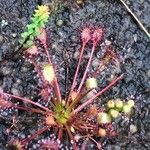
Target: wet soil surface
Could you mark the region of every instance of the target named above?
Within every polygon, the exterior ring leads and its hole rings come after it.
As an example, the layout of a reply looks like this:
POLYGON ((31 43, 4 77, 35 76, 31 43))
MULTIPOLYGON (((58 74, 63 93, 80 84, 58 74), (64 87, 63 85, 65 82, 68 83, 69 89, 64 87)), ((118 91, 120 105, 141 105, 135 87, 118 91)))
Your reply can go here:
MULTIPOLYGON (((140 29, 138 25, 118 0, 86 0, 83 6, 78 7, 74 1, 70 0, 65 7, 61 8, 53 15, 51 17, 46 29, 49 35, 49 44, 52 56, 54 57, 55 63, 62 75, 60 78, 62 79, 61 85, 62 89, 64 88, 65 74, 65 67, 68 66, 69 70, 69 83, 72 78, 74 71, 76 60, 76 53, 80 47, 80 31, 86 26, 99 26, 103 28, 105 33, 104 36, 104 41, 110 41, 113 48, 122 58, 123 64, 121 70, 125 75, 124 79, 116 86, 113 89, 109 95, 107 94, 104 99, 121 97, 123 99, 132 97, 135 101, 136 105, 134 113, 130 119, 119 120, 117 126, 119 134, 116 138, 104 140, 104 149, 109 150, 119 150, 123 149, 132 150, 145 150, 150 148, 150 130, 149 132, 150 125, 149 111, 150 97, 150 41, 144 32, 140 29), (60 26, 60 19, 64 22, 60 26), (59 66, 62 62, 63 66, 59 66)), ((6 56, 10 58, 11 55, 19 45, 18 40, 20 37, 20 33, 25 30, 25 26, 29 21, 32 14, 37 5, 51 2, 47 0, 0 0, 0 62, 1 60, 0 69, 0 90, 17 95, 29 97, 36 95, 36 90, 31 90, 37 86, 37 80, 32 77, 36 75, 33 70, 33 66, 22 58, 19 58, 14 60, 8 59, 5 63, 6 56)), ((128 5, 141 21, 150 33, 150 20, 149 16, 150 12, 150 0, 125 0, 128 5)), ((4 131, 9 127, 9 119, 5 117, 5 113, 1 115, 4 116, 0 118, 0 150, 6 149, 5 146, 7 138, 4 131)), ((96 52, 94 61, 95 60, 99 59, 99 53, 96 52)), ((101 85, 103 80, 100 79, 101 85)), ((100 46, 96 49, 100 50, 100 46)))

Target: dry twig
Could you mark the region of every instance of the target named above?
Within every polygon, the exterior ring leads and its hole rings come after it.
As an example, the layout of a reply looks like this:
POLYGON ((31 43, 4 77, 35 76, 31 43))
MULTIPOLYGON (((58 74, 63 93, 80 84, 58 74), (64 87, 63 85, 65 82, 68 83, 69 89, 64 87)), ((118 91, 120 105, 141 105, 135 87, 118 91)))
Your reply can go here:
POLYGON ((141 29, 145 32, 148 37, 150 38, 150 34, 143 25, 140 21, 131 10, 126 3, 122 0, 119 1, 126 7, 126 8, 128 12, 129 12, 139 25, 141 29))

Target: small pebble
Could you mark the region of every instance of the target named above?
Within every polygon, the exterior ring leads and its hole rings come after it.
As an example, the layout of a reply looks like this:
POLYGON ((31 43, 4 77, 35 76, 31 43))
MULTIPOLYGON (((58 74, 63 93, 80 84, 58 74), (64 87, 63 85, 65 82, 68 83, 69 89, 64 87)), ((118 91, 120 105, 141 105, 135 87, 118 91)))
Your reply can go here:
POLYGON ((16 38, 16 34, 14 33, 12 33, 12 37, 15 38, 16 38))
POLYGON ((97 68, 100 63, 98 62, 100 62, 99 59, 95 58, 92 63, 92 66, 95 68, 97 68))
POLYGON ((106 5, 105 2, 100 2, 99 5, 100 8, 106 7, 104 6, 106 5))
POLYGON ((130 127, 130 133, 133 134, 137 132, 137 126, 133 124, 131 124, 130 127))
POLYGON ((78 59, 79 53, 79 51, 76 51, 74 54, 74 59, 78 59))
POLYGON ((63 25, 63 20, 59 19, 60 20, 57 20, 56 24, 59 28, 60 27, 63 25))
POLYGON ((111 41, 110 41, 106 39, 105 41, 105 45, 109 46, 110 44, 111 46, 111 41))
POLYGON ((1 26, 4 27, 2 26, 7 26, 8 24, 9 23, 4 20, 1 21, 1 26))
POLYGON ((0 43, 3 42, 3 37, 4 36, 0 35, 0 43))
POLYGON ((147 72, 148 77, 150 77, 150 68, 147 72))
POLYGON ((11 90, 11 93, 15 95, 18 95, 19 97, 20 93, 19 90, 17 88, 13 87, 11 90))
POLYGON ((134 41, 137 42, 138 36, 139 35, 135 34, 133 36, 134 41))
POLYGON ((117 150, 121 150, 121 147, 118 145, 117 145, 113 147, 115 148, 113 149, 117 150))
POLYGON ((13 69, 9 67, 3 67, 1 70, 4 76, 8 75, 12 73, 13 69))

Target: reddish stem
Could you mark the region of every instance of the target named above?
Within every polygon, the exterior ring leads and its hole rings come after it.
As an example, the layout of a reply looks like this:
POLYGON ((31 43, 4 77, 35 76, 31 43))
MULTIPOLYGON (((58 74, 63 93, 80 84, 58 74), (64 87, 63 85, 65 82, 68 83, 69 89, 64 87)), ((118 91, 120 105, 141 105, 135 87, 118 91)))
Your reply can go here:
POLYGON ((51 65, 52 63, 48 50, 47 44, 44 44, 44 48, 49 62, 51 65))
POLYGON ((73 90, 76 85, 76 81, 79 70, 82 58, 85 47, 86 43, 83 43, 80 54, 78 63, 74 77, 73 82, 71 88, 71 90, 69 96, 70 98, 70 94, 71 94, 73 90))
POLYGON ((82 99, 93 89, 86 91, 81 94, 83 95, 78 95, 78 96, 68 107, 71 109, 82 99))
POLYGON ((37 131, 36 132, 36 133, 32 135, 28 138, 26 138, 21 141, 22 145, 24 145, 24 146, 33 139, 36 138, 36 137, 44 132, 50 128, 46 126, 46 127, 43 128, 37 131))
POLYGON ((68 125, 64 125, 67 131, 70 138, 73 142, 73 149, 76 150, 77 150, 76 143, 75 145, 75 140, 70 130, 68 125))
POLYGON ((84 107, 92 103, 97 97, 101 95, 109 89, 114 85, 120 80, 123 78, 123 74, 121 75, 114 80, 113 81, 112 80, 110 84, 100 91, 95 95, 84 103, 76 108, 72 113, 73 114, 77 113, 83 109, 84 108, 86 108, 84 107))
POLYGON ((2 92, 4 93, 0 92, 0 94, 12 97, 27 103, 30 103, 43 109, 49 112, 50 112, 52 111, 47 108, 43 106, 38 103, 36 103, 31 100, 27 98, 23 98, 19 96, 14 95, 6 93, 2 92))
POLYGON ((77 91, 77 96, 79 94, 83 85, 88 71, 92 60, 93 54, 95 50, 96 44, 93 44, 92 50, 88 63, 86 67, 86 69, 83 76, 77 91))
POLYGON ((98 74, 103 71, 106 67, 106 63, 103 62, 105 61, 99 61, 99 66, 95 69, 97 70, 89 75, 95 78, 97 78, 98 74))
POLYGON ((74 139, 72 134, 69 128, 69 126, 65 125, 64 125, 67 131, 70 138, 70 139, 74 141, 74 139))
POLYGON ((83 129, 87 129, 90 130, 88 129, 93 130, 93 127, 83 126, 80 125, 80 128, 83 129))
POLYGON ((89 135, 88 138, 92 140, 97 146, 98 149, 101 150, 102 150, 102 146, 101 143, 99 143, 91 137, 89 135))
POLYGON ((60 128, 58 132, 58 138, 61 142, 62 137, 62 133, 63 133, 62 129, 60 128))
MULTIPOLYGON (((59 101, 61 102, 62 99, 61 96, 60 88, 57 80, 56 76, 56 74, 53 82, 54 90, 59 101)), ((52 65, 53 69, 54 68, 52 63, 50 57, 47 46, 48 45, 44 44, 45 51, 48 58, 49 64, 52 65)))
POLYGON ((59 85, 57 81, 57 80, 56 76, 53 82, 53 87, 56 94, 56 96, 61 103, 62 98, 61 97, 60 89, 59 85))
POLYGON ((24 107, 26 108, 16 105, 13 106, 13 107, 18 109, 27 111, 35 113, 47 114, 48 113, 37 109, 31 108, 24 107))

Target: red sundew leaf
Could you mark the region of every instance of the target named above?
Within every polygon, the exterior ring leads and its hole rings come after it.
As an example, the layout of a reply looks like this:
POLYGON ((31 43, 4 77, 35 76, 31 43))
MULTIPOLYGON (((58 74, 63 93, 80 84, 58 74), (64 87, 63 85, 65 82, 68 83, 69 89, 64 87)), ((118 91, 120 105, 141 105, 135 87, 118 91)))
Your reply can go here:
POLYGON ((52 91, 53 90, 48 87, 46 87, 42 89, 40 93, 40 94, 42 98, 42 100, 49 102, 48 101, 48 100, 51 94, 52 91))
POLYGON ((12 103, 11 102, 4 99, 5 98, 0 97, 0 108, 8 108, 12 107, 12 103))
POLYGON ((53 66, 50 64, 46 64, 43 69, 43 75, 46 81, 48 81, 51 85, 53 81, 54 81, 55 77, 55 72, 53 66))
POLYGON ((81 34, 81 38, 83 43, 85 44, 90 40, 91 36, 91 32, 89 28, 84 28, 81 34))
POLYGON ((100 28, 97 28, 94 32, 92 37, 93 43, 94 44, 96 45, 98 42, 102 40, 103 32, 104 31, 100 28))

